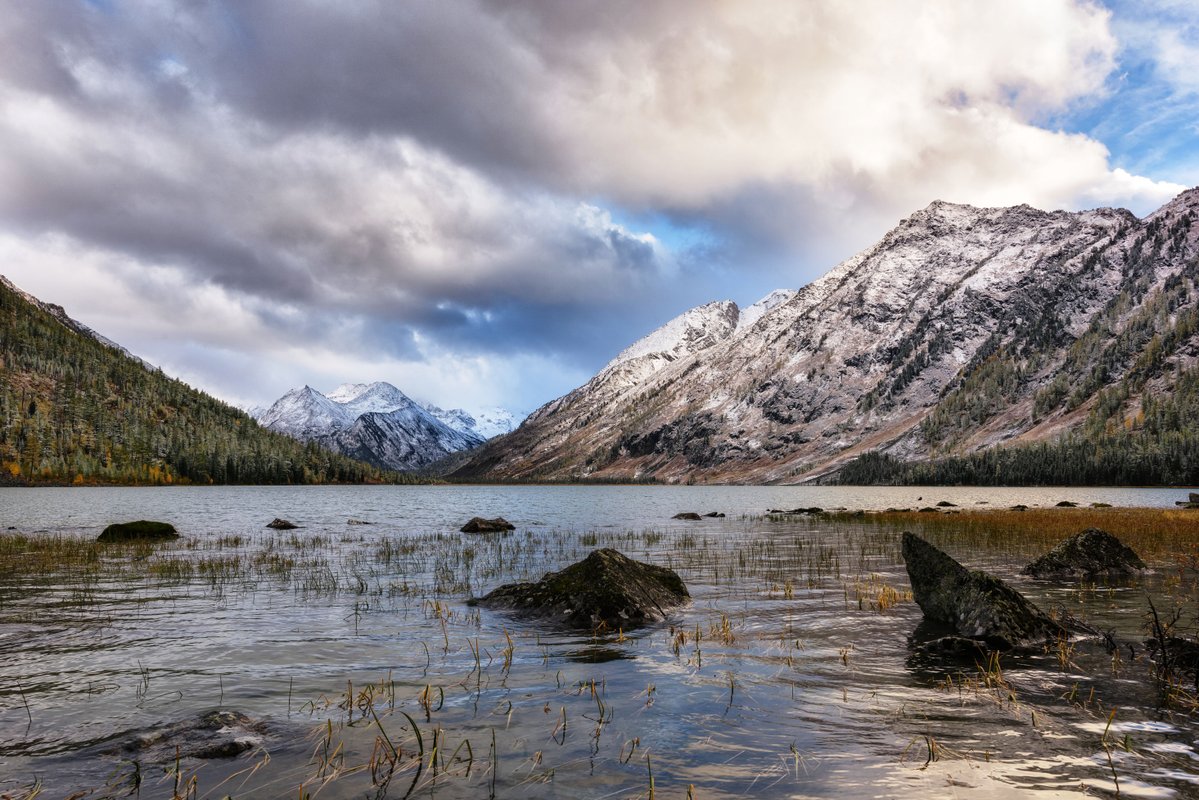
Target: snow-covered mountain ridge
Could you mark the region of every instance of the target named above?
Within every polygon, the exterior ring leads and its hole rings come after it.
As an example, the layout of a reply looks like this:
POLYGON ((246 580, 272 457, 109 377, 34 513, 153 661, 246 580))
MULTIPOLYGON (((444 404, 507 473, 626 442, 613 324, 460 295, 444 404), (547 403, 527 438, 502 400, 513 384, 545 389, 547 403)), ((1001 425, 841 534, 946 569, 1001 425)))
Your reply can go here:
MULTIPOLYGON (((1127 211, 1044 212, 1029 207, 979 208, 936 201, 902 221, 880 241, 799 290, 775 293, 743 311, 725 300, 687 311, 620 353, 587 384, 537 410, 516 433, 476 450, 454 475, 520 479, 651 478, 670 481, 789 482, 815 478, 872 449, 912 460, 989 448, 999 442, 1044 441, 1078 425, 1101 392, 1126 378, 1142 362, 1152 337, 1172 343, 1150 376, 1137 372, 1132 386, 1170 392, 1169 367, 1189 367, 1199 356, 1195 333, 1177 326, 1180 314, 1196 307, 1199 191, 1192 189, 1142 221, 1127 211)), ((1135 415, 1138 398, 1131 396, 1126 411, 1135 415)))
POLYGON ((450 454, 475 448, 491 436, 510 431, 517 422, 509 412, 497 408, 481 422, 461 409, 445 411, 435 406, 419 404, 390 383, 377 382, 368 384, 343 384, 325 395, 307 386, 291 390, 256 417, 263 426, 303 441, 313 441, 335 451, 388 469, 403 470, 419 469, 450 454))

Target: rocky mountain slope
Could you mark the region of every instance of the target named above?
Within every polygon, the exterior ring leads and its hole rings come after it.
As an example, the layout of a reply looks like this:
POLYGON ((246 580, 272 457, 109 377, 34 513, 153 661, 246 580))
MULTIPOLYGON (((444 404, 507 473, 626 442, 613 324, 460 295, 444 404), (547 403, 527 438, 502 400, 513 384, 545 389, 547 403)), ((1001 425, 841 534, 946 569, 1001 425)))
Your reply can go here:
POLYGON ((67 315, 61 307, 37 300, 0 276, 0 483, 34 484, 89 483, 124 484, 381 482, 401 479, 364 464, 263 429, 242 412, 169 377, 67 315))
POLYGON ((1199 190, 1191 190, 1142 221, 1127 211, 1043 212, 1025 206, 986 209, 936 202, 908 217, 876 244, 797 292, 775 293, 743 312, 727 300, 690 310, 625 350, 587 384, 539 409, 516 431, 479 448, 454 475, 497 479, 654 479, 670 481, 797 482, 826 476, 862 454, 883 452, 894 462, 921 461, 1027 443, 1056 441, 1074 431, 1134 430, 1143 423, 1146 399, 1172 397, 1199 359, 1197 277, 1199 190))
MULTIPOLYGON (((326 395, 306 386, 291 390, 257 417, 263 426, 305 442, 313 442, 339 453, 383 468, 407 471, 421 468, 450 454, 472 449, 482 444, 487 438, 479 432, 480 425, 474 417, 459 409, 449 411, 421 406, 390 383, 378 382, 369 384, 344 384, 326 395)), ((489 419, 491 428, 503 424, 489 419)))

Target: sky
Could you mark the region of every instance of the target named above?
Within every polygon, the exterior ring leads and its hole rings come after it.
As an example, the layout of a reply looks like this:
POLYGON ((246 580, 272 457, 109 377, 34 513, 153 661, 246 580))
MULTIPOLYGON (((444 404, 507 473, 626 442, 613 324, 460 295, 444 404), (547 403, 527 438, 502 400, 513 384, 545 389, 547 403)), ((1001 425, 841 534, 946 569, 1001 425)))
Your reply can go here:
POLYGON ((934 200, 1072 210, 1121 205, 1143 216, 1199 180, 1199 0, 1004 0, 809 0, 793 3, 710 0, 494 0, 0 0, 0 273, 175 376, 239 406, 266 405, 294 386, 386 380, 419 399, 474 411, 498 405, 523 414, 585 382, 619 350, 688 308, 722 298, 748 305, 776 288, 800 288, 934 200))

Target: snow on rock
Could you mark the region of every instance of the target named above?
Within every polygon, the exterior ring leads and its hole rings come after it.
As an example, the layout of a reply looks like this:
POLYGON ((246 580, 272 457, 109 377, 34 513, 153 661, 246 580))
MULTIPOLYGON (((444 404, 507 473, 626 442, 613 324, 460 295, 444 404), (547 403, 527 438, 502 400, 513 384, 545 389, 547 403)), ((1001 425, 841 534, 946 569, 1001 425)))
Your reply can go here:
POLYGON ((798 290, 781 289, 774 291, 745 309, 741 310, 735 330, 739 333, 747 330, 769 312, 798 296, 798 290))
POLYGON ((315 441, 338 452, 387 469, 402 470, 417 469, 453 453, 471 449, 481 444, 486 438, 469 427, 455 428, 410 398, 395 386, 385 382, 342 384, 326 395, 306 386, 289 392, 256 418, 263 426, 304 441, 315 441))
POLYGON ((274 403, 258 420, 262 426, 305 442, 325 436, 350 426, 355 419, 342 404, 335 402, 309 386, 305 386, 290 391, 274 403))
POLYGON ((729 337, 736 329, 739 316, 738 306, 733 301, 716 301, 684 312, 620 352, 601 372, 609 371, 620 365, 645 356, 659 356, 664 363, 705 349, 729 337))

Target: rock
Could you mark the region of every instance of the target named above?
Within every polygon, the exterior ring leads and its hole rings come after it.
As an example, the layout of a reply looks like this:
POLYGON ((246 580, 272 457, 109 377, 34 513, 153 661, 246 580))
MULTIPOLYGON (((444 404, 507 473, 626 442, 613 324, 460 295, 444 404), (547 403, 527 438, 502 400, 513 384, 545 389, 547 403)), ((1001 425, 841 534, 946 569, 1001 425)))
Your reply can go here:
POLYGON ((918 510, 918 513, 938 513, 937 509, 932 507, 923 507, 918 510))
POLYGON ((1090 504, 1092 508, 1111 508, 1112 506, 1111 504, 1102 502, 1094 502, 1090 504))
POLYGON ((501 586, 483 597, 469 601, 472 605, 515 610, 526 616, 553 618, 575 628, 588 629, 627 629, 664 619, 669 609, 687 602, 689 594, 683 581, 673 570, 636 561, 613 549, 594 550, 583 560, 556 573, 548 573, 537 583, 522 582, 501 586))
POLYGON ((369 525, 374 524, 370 522, 353 518, 352 518, 347 520, 347 525, 353 525, 351 526, 362 525, 369 525))
POLYGON ((1057 502, 1055 507, 1070 508, 1077 507, 1078 504, 1072 501, 1065 500, 1057 502))
POLYGON ((950 508, 957 507, 957 505, 949 501, 943 500, 936 504, 937 507, 950 508))
POLYGON ((1089 528, 1061 542, 1049 552, 1034 561, 1022 570, 1022 574, 1043 578, 1068 579, 1072 578, 1089 579, 1100 577, 1117 578, 1128 577, 1145 568, 1145 564, 1136 553, 1111 534, 1096 528, 1089 528))
POLYGON ((692 512, 681 512, 674 515, 672 519, 680 520, 697 521, 702 519, 698 513, 692 512))
POLYGON ((703 515, 704 517, 709 518, 725 518, 725 514, 721 512, 717 512, 713 511, 703 515))
POLYGON ((157 541, 163 541, 177 539, 179 535, 173 526, 167 523, 155 521, 141 520, 125 523, 117 523, 107 526, 97 539, 98 542, 157 541))
POLYGON ((262 745, 265 725, 239 712, 223 710, 202 714, 196 718, 169 726, 140 733, 125 745, 126 751, 151 751, 149 761, 173 758, 177 747, 180 757, 203 759, 230 758, 262 745))
POLYGON ((285 519, 275 518, 272 522, 268 523, 265 527, 278 530, 289 530, 298 528, 299 526, 285 519))
POLYGON ((1022 512, 1028 510, 1028 506, 1023 504, 1018 504, 1011 507, 1010 510, 1015 511, 1022 512))
POLYGON ((1024 644, 1052 639, 1066 635, 1065 629, 1001 580, 981 571, 970 571, 942 551, 910 532, 904 532, 902 548, 915 600, 928 619, 949 625, 960 636, 981 641, 996 649, 1010 649, 1024 644))
POLYGON ((505 532, 514 530, 515 526, 500 516, 492 519, 487 519, 479 517, 472 517, 460 530, 465 533, 482 533, 505 532))

